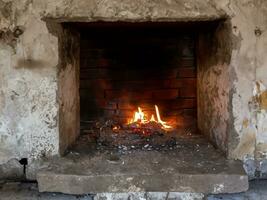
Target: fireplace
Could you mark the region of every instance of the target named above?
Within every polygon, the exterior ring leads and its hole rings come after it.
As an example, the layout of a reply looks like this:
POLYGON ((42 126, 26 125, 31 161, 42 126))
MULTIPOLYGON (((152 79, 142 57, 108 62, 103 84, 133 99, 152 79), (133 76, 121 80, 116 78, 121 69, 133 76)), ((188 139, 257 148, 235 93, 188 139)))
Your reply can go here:
POLYGON ((197 120, 196 109, 197 102, 196 95, 196 59, 195 55, 196 41, 196 33, 188 28, 178 26, 174 23, 116 23, 112 25, 108 23, 97 23, 80 25, 80 98, 81 134, 91 134, 95 136, 100 144, 117 147, 125 146, 134 148, 153 147, 158 148, 173 140, 180 135, 197 134, 196 124, 197 120), (150 138, 150 143, 146 142, 150 138))
POLYGON ((60 150, 62 157, 52 160, 49 167, 37 173, 37 178, 40 191, 60 192, 74 194, 109 192, 171 191, 178 192, 226 193, 245 191, 248 186, 247 177, 240 162, 226 159, 230 145, 231 133, 229 111, 229 103, 231 87, 228 65, 230 57, 229 25, 225 19, 207 22, 119 22, 61 23, 62 28, 59 39, 60 64, 58 97, 60 110, 59 116, 60 150))

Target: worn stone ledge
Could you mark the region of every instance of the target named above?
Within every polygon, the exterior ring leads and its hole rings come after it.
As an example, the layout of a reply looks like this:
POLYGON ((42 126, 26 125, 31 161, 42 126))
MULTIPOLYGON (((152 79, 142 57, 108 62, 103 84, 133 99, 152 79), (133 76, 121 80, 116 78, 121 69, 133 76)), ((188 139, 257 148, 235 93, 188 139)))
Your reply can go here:
POLYGON ((45 19, 52 19, 58 22, 69 22, 73 21, 80 22, 103 21, 127 21, 131 22, 150 21, 203 21, 227 18, 227 14, 222 10, 217 9, 210 1, 204 0, 181 0, 177 1, 171 0, 150 1, 132 0, 121 1, 117 0, 101 1, 94 0, 84 1, 80 0, 75 2, 75 5, 71 1, 67 3, 63 4, 59 7, 55 4, 47 5, 50 9, 40 15, 45 19), (74 6, 79 4, 80 6, 74 6))
POLYGON ((113 154, 109 151, 89 153, 91 154, 81 153, 74 150, 65 157, 60 158, 56 158, 50 162, 49 166, 37 172, 37 179, 40 192, 58 192, 70 194, 104 193, 108 192, 115 193, 140 192, 178 192, 201 193, 211 194, 226 193, 234 193, 248 190, 248 178, 242 166, 242 162, 238 161, 228 160, 212 146, 208 144, 206 140, 200 138, 191 141, 187 140, 177 149, 167 152, 134 150, 127 154, 113 154), (113 156, 117 156, 115 161, 113 156))
POLYGON ((196 175, 186 174, 175 174, 163 175, 159 174, 145 175, 126 175, 96 176, 76 175, 58 174, 46 172, 38 173, 39 192, 59 192, 67 194, 81 194, 94 193, 109 192, 114 193, 118 192, 122 193, 131 192, 143 192, 147 191, 156 192, 160 191, 165 192, 169 191, 172 192, 205 193, 215 194, 224 193, 234 193, 246 191, 248 188, 248 180, 246 175, 208 174, 200 174, 196 175))

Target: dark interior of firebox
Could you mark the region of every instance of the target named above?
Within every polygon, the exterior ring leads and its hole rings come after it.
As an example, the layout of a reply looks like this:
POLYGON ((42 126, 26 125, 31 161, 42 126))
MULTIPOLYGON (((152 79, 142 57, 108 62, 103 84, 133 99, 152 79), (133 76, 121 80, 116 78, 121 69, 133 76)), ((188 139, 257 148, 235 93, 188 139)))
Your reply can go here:
POLYGON ((195 50, 196 46, 196 34, 189 28, 172 23, 154 23, 98 23, 80 28, 80 106, 81 134, 93 138, 100 148, 108 147, 121 148, 146 148, 150 149, 174 145, 177 137, 193 135, 197 132, 196 127, 197 120, 196 75, 197 75, 195 50), (135 112, 140 112, 139 108, 144 115, 145 124, 141 124, 141 120, 133 121, 135 112), (160 114, 160 120, 170 124, 170 129, 163 128, 159 121, 155 106, 156 105, 160 114), (155 121, 150 121, 153 114, 155 121))

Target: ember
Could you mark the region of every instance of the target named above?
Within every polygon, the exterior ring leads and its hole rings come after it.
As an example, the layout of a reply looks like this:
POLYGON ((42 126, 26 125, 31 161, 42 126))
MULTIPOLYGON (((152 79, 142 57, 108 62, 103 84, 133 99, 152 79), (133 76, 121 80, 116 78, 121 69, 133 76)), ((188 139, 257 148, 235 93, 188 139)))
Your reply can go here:
POLYGON ((140 107, 138 107, 138 111, 135 112, 133 118, 128 121, 128 126, 139 130, 140 131, 139 129, 142 129, 142 132, 146 133, 148 129, 149 130, 153 129, 158 130, 162 129, 164 130, 168 130, 172 129, 172 127, 169 123, 162 120, 160 114, 159 109, 157 105, 155 105, 155 109, 156 117, 157 118, 156 120, 153 113, 150 118, 144 113, 140 107))
POLYGON ((119 132, 120 128, 120 126, 116 125, 112 128, 113 132, 119 132))

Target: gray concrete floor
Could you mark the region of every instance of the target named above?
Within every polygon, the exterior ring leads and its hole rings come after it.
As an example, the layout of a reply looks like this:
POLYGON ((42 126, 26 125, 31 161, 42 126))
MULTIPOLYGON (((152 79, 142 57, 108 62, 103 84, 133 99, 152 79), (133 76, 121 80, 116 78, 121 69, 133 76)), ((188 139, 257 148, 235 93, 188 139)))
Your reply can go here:
POLYGON ((2 183, 0 186, 0 200, 92 200, 92 199, 91 195, 76 196, 72 195, 68 195, 53 193, 39 193, 38 191, 37 184, 33 183, 23 183, 13 182, 9 182, 7 183, 2 183))
POLYGON ((218 195, 210 196, 206 199, 209 200, 267 200, 267 180, 255 180, 250 182, 249 190, 247 192, 236 194, 230 194, 218 195))
POLYGON ((99 194, 93 197, 93 195, 81 195, 77 196, 73 195, 67 195, 55 193, 38 193, 37 183, 28 183, 8 182, 4 182, 0 183, 0 200, 94 200, 112 200, 110 199, 119 200, 167 200, 165 199, 172 200, 267 200, 267 180, 250 181, 250 188, 247 192, 236 194, 212 195, 206 196, 202 194, 176 193, 169 193, 171 194, 163 193, 142 193, 120 194, 99 194))

